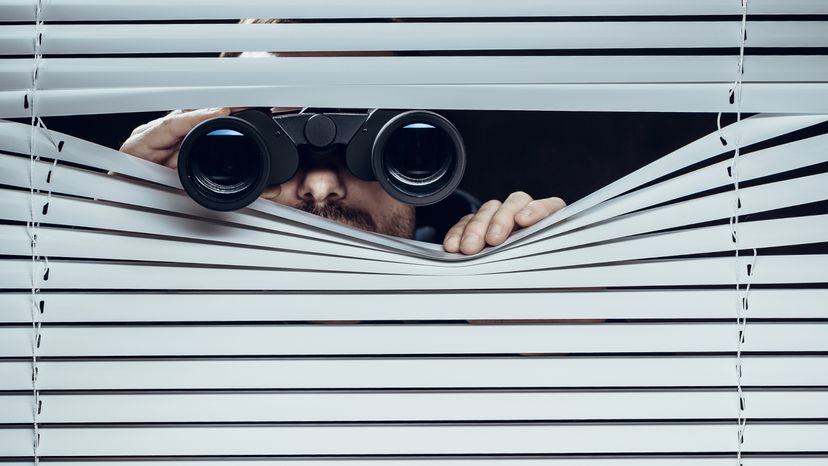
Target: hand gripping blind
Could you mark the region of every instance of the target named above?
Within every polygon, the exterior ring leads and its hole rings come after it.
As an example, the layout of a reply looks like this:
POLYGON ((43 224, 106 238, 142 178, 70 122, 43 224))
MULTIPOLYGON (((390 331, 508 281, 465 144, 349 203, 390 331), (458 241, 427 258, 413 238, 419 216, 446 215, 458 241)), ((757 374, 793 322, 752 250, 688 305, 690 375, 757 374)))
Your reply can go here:
POLYGON ((826 2, 813 0, 649 1, 283 1, 0 0, 0 118, 0 179, 0 462, 7 464, 228 464, 319 465, 387 464, 643 466, 812 466, 828 461, 828 255, 828 115, 826 2), (708 112, 738 113, 737 121, 668 154, 474 257, 457 257, 429 244, 366 233, 264 200, 232 214, 207 211, 185 196, 173 170, 46 128, 40 117, 244 105, 406 108, 708 112), (277 51, 281 56, 218 58, 218 52, 277 51), (282 24, 236 24, 239 18, 284 18, 282 24))

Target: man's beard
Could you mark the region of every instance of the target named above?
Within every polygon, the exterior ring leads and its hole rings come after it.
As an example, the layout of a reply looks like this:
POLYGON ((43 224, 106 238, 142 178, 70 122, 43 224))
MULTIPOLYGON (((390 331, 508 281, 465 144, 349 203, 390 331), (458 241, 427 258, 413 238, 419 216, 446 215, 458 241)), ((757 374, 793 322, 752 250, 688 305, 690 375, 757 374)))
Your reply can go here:
POLYGON ((382 217, 383 223, 378 223, 370 213, 364 210, 344 205, 336 201, 320 204, 310 201, 306 201, 296 206, 296 208, 315 215, 363 230, 394 236, 409 238, 413 237, 414 223, 413 209, 407 214, 403 212, 396 212, 387 217, 382 217))
POLYGON ((319 204, 311 201, 307 201, 297 206, 297 208, 306 212, 360 229, 373 232, 377 231, 376 223, 370 214, 360 209, 345 206, 338 202, 328 202, 324 204, 319 204))

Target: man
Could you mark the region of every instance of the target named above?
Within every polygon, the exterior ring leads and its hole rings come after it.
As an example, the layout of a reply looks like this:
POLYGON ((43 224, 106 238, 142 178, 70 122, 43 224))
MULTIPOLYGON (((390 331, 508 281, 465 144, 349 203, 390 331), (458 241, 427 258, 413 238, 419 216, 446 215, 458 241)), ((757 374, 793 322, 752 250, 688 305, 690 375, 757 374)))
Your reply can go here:
MULTIPOLYGON (((267 187, 261 197, 365 230, 409 238, 413 237, 415 214, 414 207, 401 203, 386 193, 378 183, 360 180, 351 174, 342 160, 301 160, 299 169, 293 178, 281 185, 267 187)), ((503 202, 492 200, 484 203, 476 213, 464 216, 448 231, 443 242, 445 251, 476 254, 486 246, 502 244, 515 229, 531 226, 564 206, 564 202, 556 197, 534 200, 525 192, 514 192, 503 202)), ((119 150, 171 168, 177 168, 178 149, 185 135, 197 124, 208 119, 231 114, 234 109, 219 108, 188 111, 175 111, 163 117, 137 127, 119 150)))
MULTIPOLYGON (((354 177, 345 166, 344 160, 301 160, 299 169, 293 178, 281 185, 268 187, 261 197, 361 229, 408 238, 413 238, 415 220, 415 207, 401 203, 385 192, 377 182, 367 182, 354 177)), ((503 202, 492 200, 484 203, 476 213, 463 216, 447 233, 442 243, 446 251, 467 254, 477 254, 487 245, 500 245, 516 229, 533 225, 563 207, 565 203, 557 197, 535 200, 523 192, 514 192, 503 202)), ((136 128, 119 150, 173 168, 177 167, 178 150, 184 137, 194 126, 210 118, 229 115, 237 109, 217 108, 189 111, 176 111, 136 128)), ((266 53, 226 53, 221 56, 262 56, 266 53)), ((262 20, 243 20, 242 23, 277 23, 281 21, 266 19, 262 20)), ((313 55, 309 53, 284 53, 283 55, 313 55)), ((371 55, 384 54, 371 51, 371 55)))

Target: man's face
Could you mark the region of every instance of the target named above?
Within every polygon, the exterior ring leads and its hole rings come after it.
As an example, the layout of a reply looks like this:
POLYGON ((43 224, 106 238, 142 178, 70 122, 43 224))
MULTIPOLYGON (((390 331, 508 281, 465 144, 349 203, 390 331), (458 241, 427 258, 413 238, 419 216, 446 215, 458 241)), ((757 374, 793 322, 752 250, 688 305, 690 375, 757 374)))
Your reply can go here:
POLYGON ((413 237, 415 215, 413 206, 401 203, 385 192, 378 182, 369 182, 361 180, 352 175, 345 164, 342 154, 332 153, 328 155, 306 155, 300 158, 300 166, 293 178, 278 186, 267 187, 261 197, 361 229, 390 235, 409 238, 413 237))
MULTIPOLYGON (((413 238, 415 217, 414 207, 401 203, 385 192, 378 182, 369 182, 361 180, 352 175, 345 164, 344 154, 334 153, 327 156, 301 156, 299 169, 293 178, 279 186, 268 187, 261 197, 364 230, 396 236, 409 238, 413 238)), ((267 57, 275 55, 267 52, 244 52, 239 57, 267 57)), ((276 112, 288 109, 273 108, 276 112)), ((311 55, 298 53, 291 56, 311 55)))

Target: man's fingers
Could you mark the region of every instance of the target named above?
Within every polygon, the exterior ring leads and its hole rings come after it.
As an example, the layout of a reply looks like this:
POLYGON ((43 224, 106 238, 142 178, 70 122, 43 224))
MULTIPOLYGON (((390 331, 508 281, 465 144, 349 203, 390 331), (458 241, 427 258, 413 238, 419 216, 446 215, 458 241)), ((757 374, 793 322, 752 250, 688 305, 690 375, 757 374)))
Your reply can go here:
POLYGON ((519 191, 511 194, 493 216, 487 230, 485 238, 486 243, 494 246, 503 243, 515 227, 515 216, 520 210, 528 205, 532 200, 531 196, 523 192, 519 191))
POLYGON ((460 251, 464 254, 475 254, 481 251, 485 244, 485 236, 491 220, 502 204, 500 201, 492 200, 483 204, 478 211, 471 219, 466 226, 460 241, 460 251))
POLYGON ((177 152, 177 148, 157 148, 147 143, 144 139, 149 136, 145 133, 131 136, 121 147, 119 151, 159 164, 166 165, 173 154, 177 152))
POLYGON ((460 248, 460 240, 467 224, 475 214, 468 214, 461 218, 447 233, 444 239, 443 245, 445 250, 448 252, 459 252, 460 248))
POLYGON ((216 117, 229 115, 232 110, 228 108, 215 108, 190 111, 175 110, 163 118, 157 119, 136 128, 121 147, 120 151, 157 163, 173 168, 177 165, 177 158, 180 144, 186 134, 195 126, 205 120, 216 117))
POLYGON ((165 148, 177 145, 186 135, 191 130, 200 123, 208 119, 223 116, 230 115, 231 109, 227 108, 210 108, 178 113, 174 112, 161 119, 160 123, 157 127, 157 132, 156 137, 152 138, 152 143, 158 145, 155 147, 165 148))
POLYGON ((522 227, 528 227, 547 217, 562 208, 566 205, 562 199, 555 197, 535 200, 529 203, 526 207, 519 211, 515 217, 516 223, 522 227))

